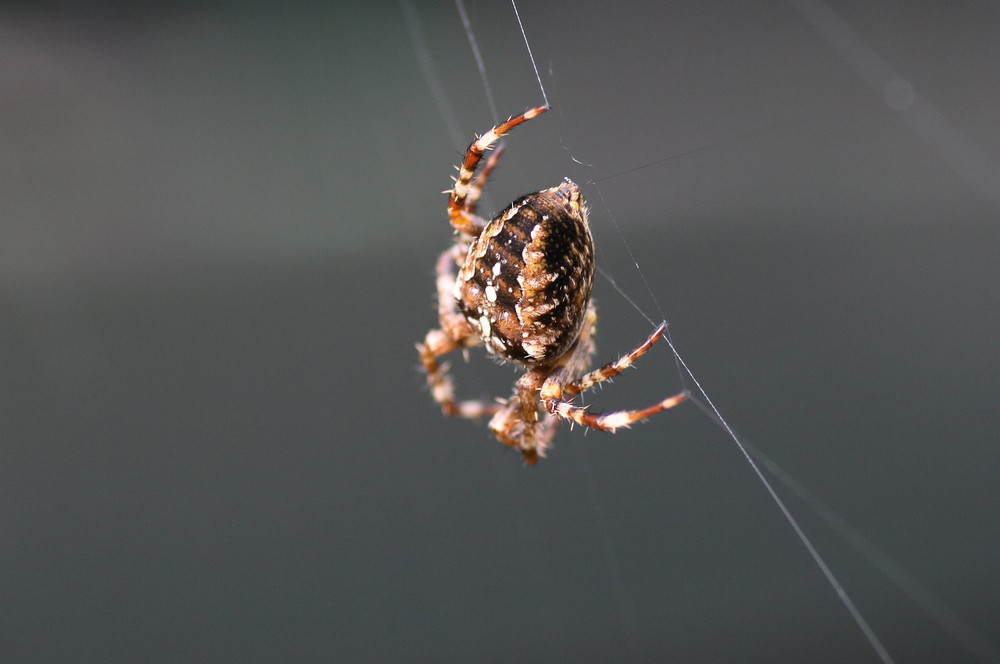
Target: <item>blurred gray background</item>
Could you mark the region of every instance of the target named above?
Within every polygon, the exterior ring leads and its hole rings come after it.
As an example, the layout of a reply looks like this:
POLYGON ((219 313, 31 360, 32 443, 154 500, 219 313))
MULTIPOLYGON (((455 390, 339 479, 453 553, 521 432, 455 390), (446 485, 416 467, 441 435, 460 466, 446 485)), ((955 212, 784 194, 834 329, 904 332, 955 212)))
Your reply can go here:
MULTIPOLYGON (((692 403, 614 436, 561 428, 549 458, 531 469, 478 425, 442 417, 425 389, 413 346, 435 322, 433 262, 451 238, 442 194, 468 140, 494 122, 458 13, 452 3, 149 4, 8 2, 0 8, 0 636, 6 662, 301 662, 874 662, 879 660, 725 432, 692 403)), ((554 110, 513 132, 483 207, 490 211, 568 175, 584 185, 604 274, 597 284, 600 362, 630 349, 666 317, 676 347, 732 426, 884 552, 933 596, 932 619, 787 488, 777 488, 898 662, 996 661, 1000 608, 998 447, 1000 170, 1000 7, 995 3, 802 2, 781 3, 523 3, 519 9, 554 110)), ((501 116, 541 103, 541 96, 509 4, 470 2, 467 6, 501 116)), ((589 402, 599 409, 644 405, 687 386, 663 344, 589 402)), ((505 396, 517 374, 474 353, 468 365, 455 358, 464 397, 505 396)))

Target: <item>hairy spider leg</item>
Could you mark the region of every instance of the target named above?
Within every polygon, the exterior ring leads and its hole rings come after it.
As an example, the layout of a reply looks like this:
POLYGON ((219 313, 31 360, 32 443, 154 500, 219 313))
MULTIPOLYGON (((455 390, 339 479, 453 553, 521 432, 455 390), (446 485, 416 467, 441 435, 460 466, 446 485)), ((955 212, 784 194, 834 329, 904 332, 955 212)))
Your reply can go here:
MULTIPOLYGON (((566 379, 573 371, 573 359, 566 368, 552 372, 545 380, 540 389, 540 397, 546 409, 551 415, 595 429, 613 432, 621 428, 627 428, 634 423, 676 406, 686 400, 689 394, 685 391, 666 398, 646 408, 640 409, 615 411, 606 413, 590 413, 587 407, 576 406, 564 399, 563 395, 578 394, 621 373, 648 351, 662 334, 666 326, 663 322, 650 337, 634 350, 615 361, 589 373, 578 379, 566 379)), ((590 310, 580 339, 589 341, 593 334, 596 321, 596 313, 590 310)))
POLYGON ((541 434, 537 433, 539 429, 540 405, 537 396, 537 388, 530 384, 533 372, 529 371, 518 382, 513 395, 499 411, 494 415, 489 424, 491 430, 499 441, 520 451, 525 462, 533 466, 540 455, 544 457, 544 445, 539 446, 539 441, 544 441, 551 438, 555 430, 553 418, 547 416, 541 427, 541 434))
MULTIPOLYGON (((615 361, 598 368, 575 380, 569 382, 562 386, 562 393, 572 395, 582 393, 598 383, 616 376, 629 367, 640 357, 650 350, 654 343, 660 339, 667 327, 666 322, 662 322, 654 331, 645 342, 634 350, 615 361)), ((554 395, 558 398, 562 395, 554 395)))
POLYGON ((440 406, 445 415, 470 419, 476 419, 493 416, 501 408, 500 404, 481 401, 455 401, 454 382, 449 372, 449 365, 438 363, 437 358, 452 351, 480 344, 480 338, 470 327, 458 309, 457 302, 451 293, 455 278, 457 257, 462 255, 462 245, 456 245, 442 253, 437 262, 437 296, 441 328, 429 331, 423 343, 417 345, 423 369, 426 373, 428 386, 434 399, 440 406))
POLYGON ((485 151, 514 127, 547 111, 549 106, 540 106, 526 111, 503 122, 479 137, 469 145, 464 160, 459 169, 459 174, 450 193, 448 208, 450 221, 454 228, 460 232, 475 236, 485 227, 486 222, 474 215, 474 206, 477 199, 483 183, 481 177, 479 183, 473 183, 476 169, 485 151), (471 208, 469 201, 472 197, 471 208))
POLYGON ((628 428, 633 424, 665 410, 675 407, 687 399, 689 395, 685 391, 665 399, 647 408, 638 410, 625 410, 599 414, 588 412, 587 407, 575 406, 568 402, 560 400, 545 400, 546 406, 553 415, 563 418, 594 429, 607 431, 614 433, 620 428, 628 428))
POLYGON ((490 175, 494 169, 504 149, 503 143, 496 147, 483 168, 475 178, 471 181, 469 192, 466 198, 465 207, 472 216, 478 221, 483 221, 485 227, 485 221, 475 215, 478 201, 482 191, 490 175))

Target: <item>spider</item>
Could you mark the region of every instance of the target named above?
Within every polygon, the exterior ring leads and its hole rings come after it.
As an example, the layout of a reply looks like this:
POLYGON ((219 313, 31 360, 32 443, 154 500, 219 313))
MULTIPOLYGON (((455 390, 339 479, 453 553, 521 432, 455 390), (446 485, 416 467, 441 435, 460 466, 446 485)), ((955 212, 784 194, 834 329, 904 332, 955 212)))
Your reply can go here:
POLYGON ((549 107, 542 105, 512 117, 471 142, 449 195, 448 215, 457 235, 455 244, 442 253, 435 268, 440 329, 432 329, 417 347, 432 396, 446 415, 474 419, 489 417, 489 427, 499 441, 520 451, 526 464, 535 464, 545 453, 561 419, 610 433, 683 402, 689 394, 682 392, 642 409, 595 413, 572 403, 571 398, 621 373, 653 346, 667 328, 664 322, 640 345, 620 359, 588 372, 595 350, 596 307, 590 298, 595 268, 594 247, 587 219, 588 211, 578 186, 568 179, 552 188, 522 196, 488 222, 475 214, 477 201, 502 152, 502 145, 495 150, 477 177, 476 171, 486 150, 516 126, 545 112, 549 107), (481 344, 500 362, 510 361, 524 368, 510 399, 495 401, 456 401, 448 365, 437 361, 441 355, 481 344))

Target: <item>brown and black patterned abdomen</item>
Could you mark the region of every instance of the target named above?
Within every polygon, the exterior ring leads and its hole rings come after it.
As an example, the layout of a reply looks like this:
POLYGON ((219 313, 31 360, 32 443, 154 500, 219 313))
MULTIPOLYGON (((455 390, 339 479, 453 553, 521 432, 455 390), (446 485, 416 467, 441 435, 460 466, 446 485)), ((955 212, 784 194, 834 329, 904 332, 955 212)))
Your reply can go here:
POLYGON ((581 329, 591 292, 595 267, 593 242, 590 234, 584 200, 577 186, 567 179, 559 186, 521 197, 491 221, 472 245, 456 281, 455 296, 463 313, 490 351, 499 357, 530 366, 548 364, 563 355, 574 343, 581 329))

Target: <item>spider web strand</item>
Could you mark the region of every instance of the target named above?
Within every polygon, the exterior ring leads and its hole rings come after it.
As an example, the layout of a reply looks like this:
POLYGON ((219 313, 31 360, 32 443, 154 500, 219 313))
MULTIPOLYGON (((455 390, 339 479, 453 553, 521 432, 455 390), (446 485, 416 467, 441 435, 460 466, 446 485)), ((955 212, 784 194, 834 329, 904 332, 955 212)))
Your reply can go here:
POLYGON ((515 0, 511 0, 511 4, 519 25, 526 49, 532 64, 534 71, 543 99, 545 105, 550 106, 549 101, 535 60, 531 50, 530 44, 527 38, 525 30, 515 0))
MULTIPOLYGON (((815 546, 760 469, 739 438, 723 417, 686 363, 680 355, 668 334, 663 334, 664 338, 672 352, 682 376, 690 378, 702 399, 691 399, 723 429, 735 444, 811 557, 883 663, 890 664, 894 661, 815 546)), ((620 227, 607 205, 600 188, 594 182, 594 187, 634 266, 637 271, 648 294, 662 319, 666 317, 656 297, 620 227)), ((652 319, 630 298, 626 297, 627 301, 645 318, 652 323, 652 319)), ((614 283, 616 290, 621 291, 614 283)))
POLYGON ((694 384, 700 397, 691 399, 708 416, 726 431, 737 447, 809 554, 870 644, 884 664, 895 664, 893 659, 826 562, 761 470, 739 437, 723 417, 691 370, 676 349, 670 338, 665 336, 665 340, 686 374, 694 384))

